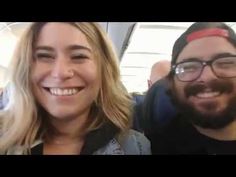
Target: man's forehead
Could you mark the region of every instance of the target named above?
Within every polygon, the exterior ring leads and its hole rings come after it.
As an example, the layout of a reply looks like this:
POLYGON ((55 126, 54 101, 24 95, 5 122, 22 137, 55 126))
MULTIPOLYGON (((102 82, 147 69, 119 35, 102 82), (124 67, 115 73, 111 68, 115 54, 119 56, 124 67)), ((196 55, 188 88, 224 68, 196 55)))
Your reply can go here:
POLYGON ((186 45, 180 53, 177 59, 177 62, 180 62, 186 59, 191 58, 197 58, 204 59, 208 60, 208 59, 213 57, 219 54, 224 53, 229 53, 236 54, 236 48, 226 39, 222 37, 219 37, 215 36, 213 37, 207 37, 195 40, 186 45))

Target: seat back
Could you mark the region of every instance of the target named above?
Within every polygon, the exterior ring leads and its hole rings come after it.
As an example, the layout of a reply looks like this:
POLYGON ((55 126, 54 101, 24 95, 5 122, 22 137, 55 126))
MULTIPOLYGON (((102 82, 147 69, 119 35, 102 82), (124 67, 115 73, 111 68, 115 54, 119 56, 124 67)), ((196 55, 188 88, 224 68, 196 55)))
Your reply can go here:
POLYGON ((171 99, 167 93, 168 86, 168 82, 166 78, 165 78, 156 82, 148 91, 144 100, 142 110, 142 122, 144 129, 145 132, 149 132, 154 131, 157 127, 162 127, 168 123, 176 114, 176 109, 172 102, 171 103, 171 99))
POLYGON ((146 95, 133 95, 133 99, 134 103, 133 108, 134 109, 133 114, 133 124, 132 128, 137 131, 142 132, 143 132, 143 127, 141 123, 142 115, 142 107, 145 96, 146 95))

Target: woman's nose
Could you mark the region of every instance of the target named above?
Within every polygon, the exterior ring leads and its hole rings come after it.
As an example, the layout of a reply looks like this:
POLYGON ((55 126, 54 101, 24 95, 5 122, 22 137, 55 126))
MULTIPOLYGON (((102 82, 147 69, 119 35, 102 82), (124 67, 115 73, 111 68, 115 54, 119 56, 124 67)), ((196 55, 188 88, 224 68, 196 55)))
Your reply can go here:
POLYGON ((52 77, 63 80, 63 79, 67 79, 72 77, 74 76, 74 72, 72 68, 72 67, 68 61, 66 61, 58 59, 54 64, 54 65, 51 72, 52 77))

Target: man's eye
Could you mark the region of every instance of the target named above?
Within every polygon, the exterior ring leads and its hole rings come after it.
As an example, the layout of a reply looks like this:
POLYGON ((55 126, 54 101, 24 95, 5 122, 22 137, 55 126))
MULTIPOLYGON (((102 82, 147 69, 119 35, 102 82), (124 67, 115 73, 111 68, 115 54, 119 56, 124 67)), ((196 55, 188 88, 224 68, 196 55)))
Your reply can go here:
POLYGON ((227 61, 222 61, 215 63, 220 66, 221 65, 233 65, 234 63, 234 66, 236 62, 234 61, 229 61, 231 60, 227 61))
POLYGON ((232 65, 236 63, 232 62, 228 61, 229 62, 222 62, 216 63, 220 66, 221 65, 232 65))
POLYGON ((177 73, 181 73, 186 72, 184 73, 190 72, 194 72, 200 69, 201 67, 197 65, 193 64, 189 64, 187 65, 188 64, 177 67, 177 73))
POLYGON ((186 66, 183 68, 185 72, 186 71, 193 71, 199 68, 199 67, 192 65, 190 66, 186 66))

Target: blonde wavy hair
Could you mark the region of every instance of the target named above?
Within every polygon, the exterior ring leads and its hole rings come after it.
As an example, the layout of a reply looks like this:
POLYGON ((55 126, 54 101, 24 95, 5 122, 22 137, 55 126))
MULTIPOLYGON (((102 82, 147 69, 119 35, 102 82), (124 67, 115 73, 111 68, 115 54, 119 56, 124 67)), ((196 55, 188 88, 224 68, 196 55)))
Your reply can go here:
MULTIPOLYGON (((9 102, 5 110, 0 111, 0 152, 5 153, 10 148, 16 146, 21 146, 25 148, 25 153, 30 152, 30 148, 36 139, 42 136, 46 128, 42 118, 43 117, 42 112, 37 104, 33 94, 30 78, 33 59, 34 46, 41 30, 46 23, 32 23, 28 29, 24 33, 17 46, 9 69, 9 77, 10 82, 8 86, 9 92, 9 102)), ((121 132, 125 132, 130 128, 132 113, 132 103, 131 98, 120 80, 119 61, 110 40, 99 24, 88 22, 70 23, 69 24, 73 25, 85 35, 94 52, 94 55, 97 61, 99 78, 100 78, 100 87, 98 96, 95 101, 95 106, 96 112, 91 122, 86 128, 86 132, 89 132, 100 127, 106 122, 110 122, 118 128, 121 132)))

